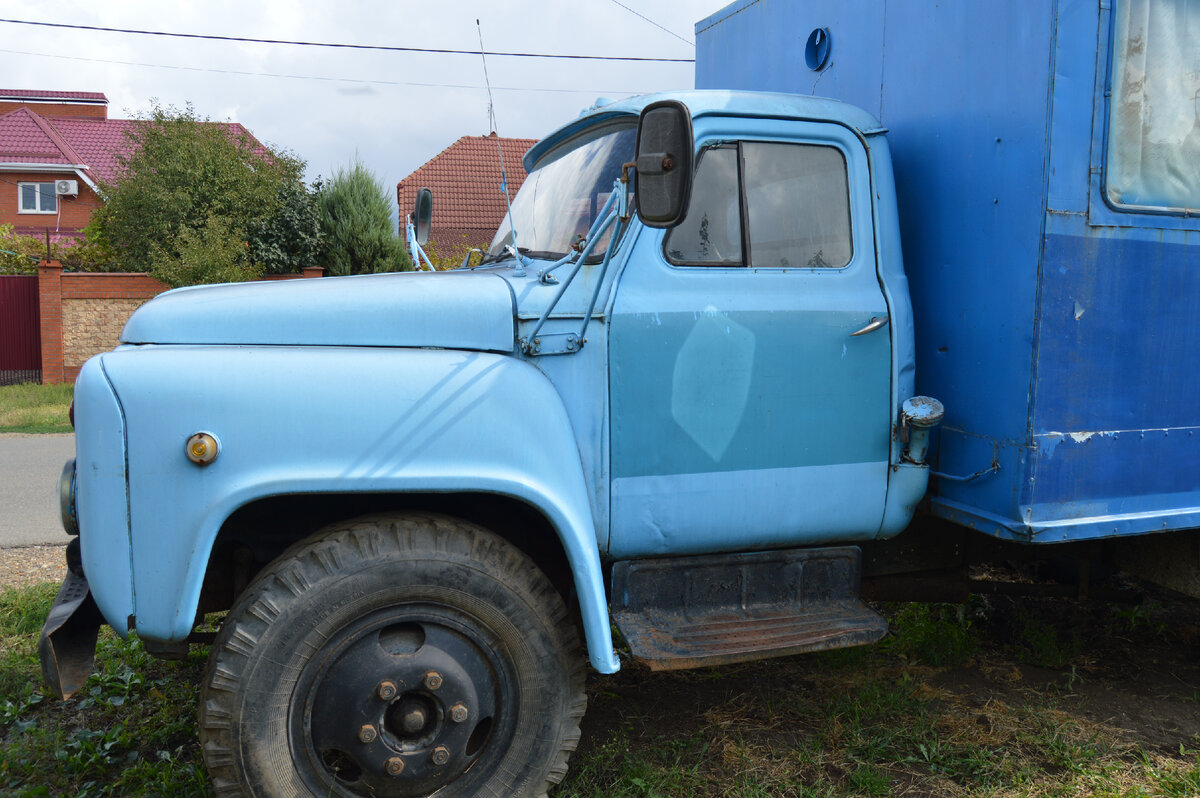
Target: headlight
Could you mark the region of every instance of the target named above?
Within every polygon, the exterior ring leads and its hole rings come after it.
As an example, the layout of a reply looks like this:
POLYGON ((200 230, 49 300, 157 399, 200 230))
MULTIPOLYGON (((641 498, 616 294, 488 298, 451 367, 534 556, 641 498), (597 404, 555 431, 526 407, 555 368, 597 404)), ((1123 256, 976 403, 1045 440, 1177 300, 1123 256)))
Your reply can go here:
POLYGON ((65 531, 71 535, 79 535, 78 519, 76 509, 76 459, 70 459, 65 464, 59 479, 58 488, 62 524, 65 531))

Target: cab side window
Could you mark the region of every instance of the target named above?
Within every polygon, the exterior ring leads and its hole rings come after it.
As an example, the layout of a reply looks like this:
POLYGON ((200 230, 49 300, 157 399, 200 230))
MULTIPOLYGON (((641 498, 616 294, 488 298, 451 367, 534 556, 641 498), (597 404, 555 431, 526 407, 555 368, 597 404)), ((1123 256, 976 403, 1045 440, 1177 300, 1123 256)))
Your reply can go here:
POLYGON ((679 266, 751 266, 755 268, 840 268, 851 262, 852 248, 846 159, 836 147, 816 145, 764 142, 744 142, 703 150, 697 166, 689 209, 684 221, 667 235, 665 249, 668 261, 679 266))
POLYGON ((750 266, 761 268, 838 268, 849 264, 852 255, 846 162, 841 152, 833 147, 808 145, 748 142, 742 145, 745 191, 751 256, 750 266))
POLYGON ((697 165, 688 212, 684 220, 670 232, 666 242, 667 259, 674 264, 689 265, 743 266, 741 212, 739 182, 738 150, 736 146, 704 149, 697 165))

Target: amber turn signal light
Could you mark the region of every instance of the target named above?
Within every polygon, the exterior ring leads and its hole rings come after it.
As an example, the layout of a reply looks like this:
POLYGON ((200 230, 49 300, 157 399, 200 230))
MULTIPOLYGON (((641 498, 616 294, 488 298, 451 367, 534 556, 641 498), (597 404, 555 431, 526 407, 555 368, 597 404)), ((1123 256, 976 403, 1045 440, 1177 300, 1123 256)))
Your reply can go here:
POLYGON ((185 449, 188 459, 199 466, 206 466, 213 462, 219 454, 220 446, 218 441, 212 434, 205 432, 199 432, 191 436, 187 441, 185 449))

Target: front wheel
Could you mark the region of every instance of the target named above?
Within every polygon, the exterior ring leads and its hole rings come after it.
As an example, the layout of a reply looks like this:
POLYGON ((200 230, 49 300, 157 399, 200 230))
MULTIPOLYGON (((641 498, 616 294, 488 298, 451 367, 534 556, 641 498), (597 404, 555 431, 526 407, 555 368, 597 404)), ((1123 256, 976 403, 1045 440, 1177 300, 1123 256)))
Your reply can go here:
POLYGON ((559 595, 529 558, 492 532, 458 520, 434 515, 374 517, 334 527, 290 550, 261 574, 230 613, 212 649, 201 700, 200 731, 205 760, 219 796, 283 796, 542 796, 565 775, 567 757, 576 745, 585 704, 582 657, 575 631, 559 595))

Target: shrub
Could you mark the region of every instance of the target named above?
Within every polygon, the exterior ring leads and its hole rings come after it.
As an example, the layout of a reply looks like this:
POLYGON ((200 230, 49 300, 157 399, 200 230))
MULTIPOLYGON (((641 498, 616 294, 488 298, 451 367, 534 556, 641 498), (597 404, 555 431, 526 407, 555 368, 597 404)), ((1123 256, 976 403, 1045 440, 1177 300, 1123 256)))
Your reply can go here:
POLYGON ((977 648, 977 642, 972 632, 972 625, 966 614, 966 606, 953 604, 914 604, 905 604, 894 616, 894 637, 887 643, 893 650, 915 657, 924 663, 935 667, 960 665, 965 663, 977 648))
POLYGON ((95 211, 86 232, 90 244, 78 253, 90 257, 92 267, 119 262, 126 270, 148 272, 176 285, 244 279, 261 272, 260 263, 277 272, 296 271, 313 260, 315 231, 304 223, 311 202, 301 181, 304 162, 289 153, 262 147, 237 126, 214 123, 198 116, 190 106, 181 109, 156 107, 129 128, 126 153, 118 157, 118 177, 100 184, 105 203, 95 211), (235 241, 245 252, 233 250, 235 241))
POLYGON ((314 195, 298 182, 289 182, 278 187, 276 212, 260 221, 251 228, 248 241, 253 256, 267 274, 282 274, 295 273, 317 264, 322 235, 320 215, 314 195))
POLYGON ((174 287, 207 283, 225 283, 258 279, 264 273, 261 265, 251 261, 248 243, 231 230, 228 221, 214 216, 208 219, 204 227, 198 230, 184 228, 171 248, 158 250, 149 273, 152 277, 174 287))
POLYGON ((356 163, 351 169, 338 171, 333 180, 316 191, 323 235, 322 260, 329 274, 334 275, 403 271, 412 270, 411 260, 393 226, 390 214, 391 203, 386 192, 366 167, 356 163))
POLYGON ((36 274, 38 261, 46 255, 46 245, 33 237, 15 234, 11 225, 0 225, 0 274, 36 274))

